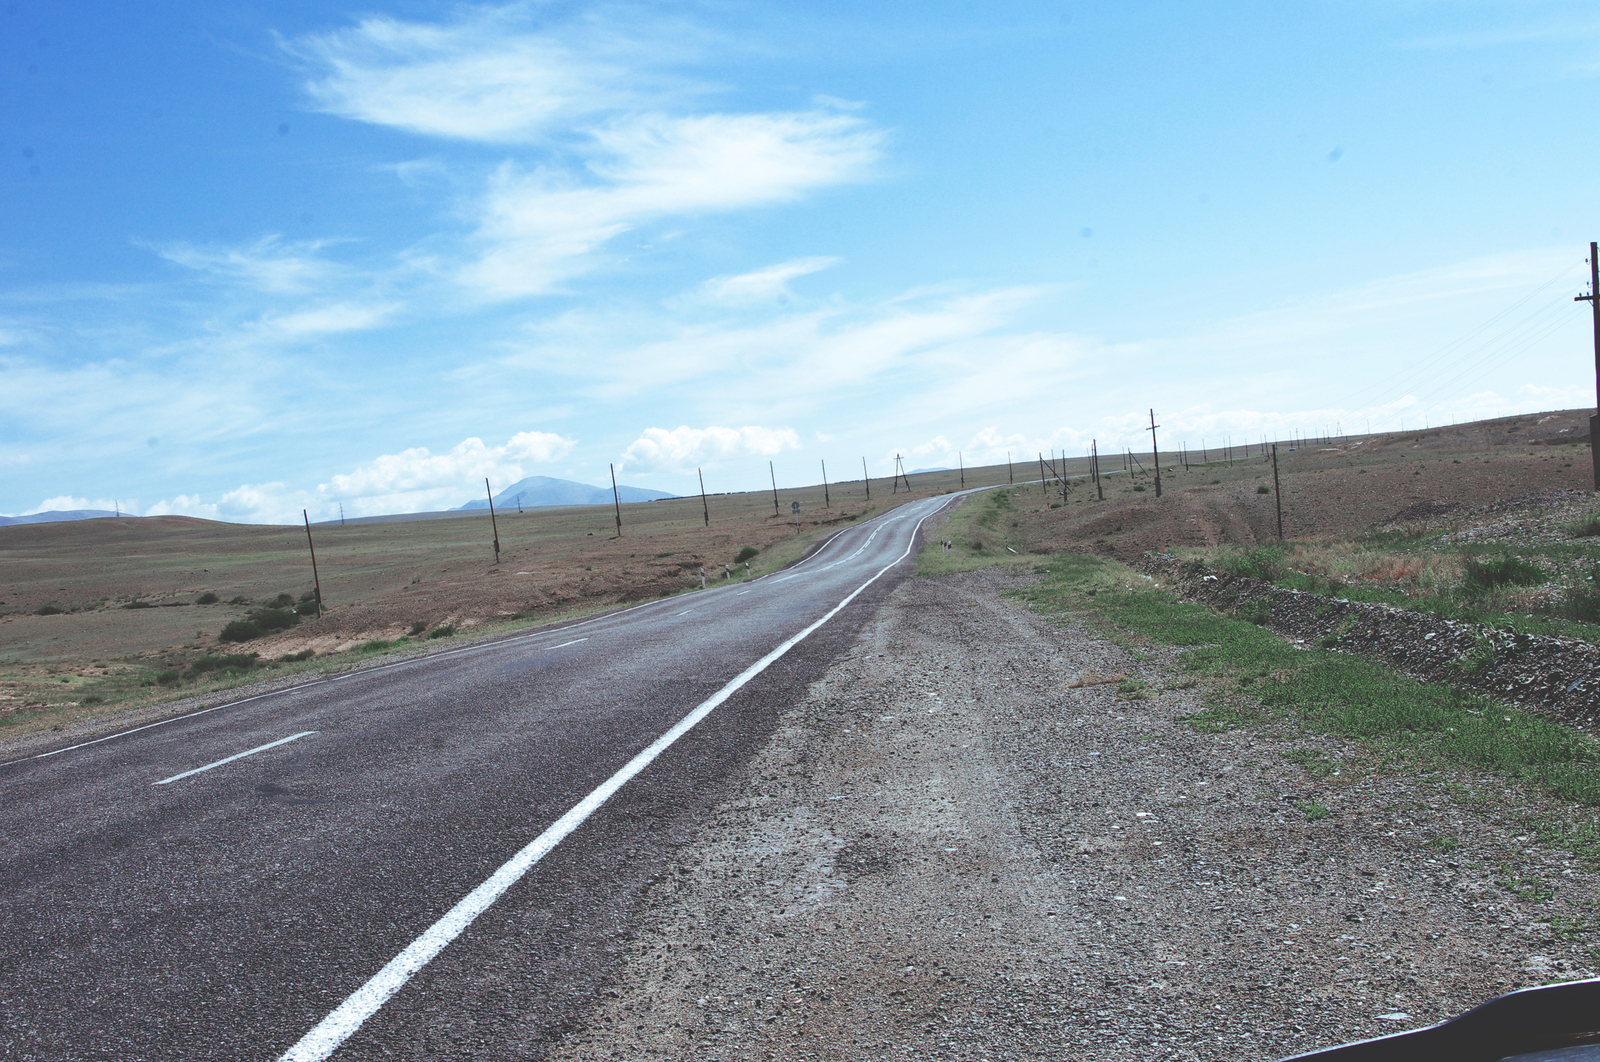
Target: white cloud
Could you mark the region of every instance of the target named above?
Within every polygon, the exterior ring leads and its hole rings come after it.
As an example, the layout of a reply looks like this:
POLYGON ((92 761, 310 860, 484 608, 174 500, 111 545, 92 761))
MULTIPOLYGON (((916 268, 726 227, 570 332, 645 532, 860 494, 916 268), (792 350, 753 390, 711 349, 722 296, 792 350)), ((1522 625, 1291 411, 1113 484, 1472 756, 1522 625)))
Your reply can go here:
POLYGON ((264 333, 288 338, 366 330, 380 325, 398 308, 392 304, 363 305, 350 303, 336 303, 285 314, 270 314, 263 317, 259 324, 259 330, 264 333))
POLYGON ((323 503, 343 502, 354 515, 423 511, 457 505, 475 495, 483 477, 506 485, 523 477, 525 464, 550 463, 567 456, 577 441, 547 432, 521 432, 500 446, 487 446, 480 438, 467 438, 446 453, 434 454, 426 447, 411 448, 396 454, 383 455, 350 473, 336 475, 316 489, 323 503))
POLYGON ((672 430, 648 428, 626 450, 618 465, 640 472, 685 472, 701 466, 728 459, 753 456, 773 456, 786 450, 801 449, 798 433, 788 428, 774 429, 749 425, 738 428, 717 427, 695 428, 681 426, 672 430))
POLYGON ((144 516, 181 515, 214 520, 220 518, 218 505, 214 503, 203 503, 198 493, 192 495, 180 494, 169 500, 163 499, 150 506, 145 512, 144 516))
MULTIPOLYGON (((27 510, 23 515, 56 511, 95 510, 117 511, 118 503, 112 500, 100 499, 90 500, 86 498, 63 495, 45 499, 35 507, 27 510)), ((126 506, 122 506, 122 511, 128 511, 126 506)))
POLYGON ((862 178, 878 158, 881 135, 856 116, 821 111, 805 113, 695 116, 639 115, 619 119, 593 132, 593 154, 582 177, 543 167, 528 171, 508 161, 497 170, 481 203, 477 239, 486 247, 479 260, 460 272, 463 282, 487 296, 502 298, 542 293, 593 265, 586 259, 611 239, 645 222, 675 214, 725 212, 789 201, 817 188, 862 178))
POLYGON ((225 249, 203 248, 180 244, 156 249, 161 257, 191 269, 245 281, 258 291, 276 294, 303 293, 325 284, 338 271, 334 265, 316 256, 321 248, 328 245, 327 240, 286 243, 277 235, 269 235, 246 247, 225 249))
POLYGON ((370 17, 347 30, 306 37, 285 46, 311 69, 306 89, 320 108, 332 114, 430 136, 512 144, 535 142, 588 115, 641 105, 685 90, 676 79, 651 72, 649 61, 666 58, 670 50, 662 41, 650 41, 651 47, 584 22, 560 24, 538 32, 521 4, 504 7, 469 9, 465 17, 450 24, 405 22, 388 17, 370 17))
POLYGON ((730 303, 765 302, 783 298, 789 295, 787 284, 793 278, 817 272, 837 263, 839 259, 834 257, 818 256, 797 259, 736 276, 715 278, 707 282, 705 289, 708 296, 715 301, 730 303))

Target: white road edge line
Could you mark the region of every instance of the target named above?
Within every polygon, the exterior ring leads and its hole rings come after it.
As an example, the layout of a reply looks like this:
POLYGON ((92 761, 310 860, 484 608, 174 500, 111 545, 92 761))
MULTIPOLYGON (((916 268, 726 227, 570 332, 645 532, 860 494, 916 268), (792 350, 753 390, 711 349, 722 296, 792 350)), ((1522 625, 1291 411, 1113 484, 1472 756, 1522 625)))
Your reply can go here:
POLYGON ((911 554, 920 525, 944 506, 940 506, 917 521, 904 552, 845 597, 838 605, 743 671, 636 756, 516 854, 424 932, 281 1056, 278 1062, 323 1062, 417 973, 538 862, 597 810, 603 803, 718 706, 850 604, 862 592, 911 554))
POLYGON ((189 777, 228 763, 296 740, 303 737, 320 733, 316 731, 307 731, 298 733, 225 758, 203 766, 189 770, 153 783, 155 785, 163 785, 189 777))

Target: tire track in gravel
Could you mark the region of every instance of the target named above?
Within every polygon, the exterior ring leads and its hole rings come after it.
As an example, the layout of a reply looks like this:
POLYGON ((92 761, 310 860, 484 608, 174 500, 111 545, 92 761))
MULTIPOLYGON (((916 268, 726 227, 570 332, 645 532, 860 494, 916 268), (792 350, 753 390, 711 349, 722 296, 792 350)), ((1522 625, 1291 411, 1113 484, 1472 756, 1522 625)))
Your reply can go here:
POLYGON ((1118 701, 1113 685, 1072 686, 1080 674, 1129 674, 1160 691, 1180 676, 1169 649, 1133 654, 1069 621, 1061 626, 1000 597, 1019 577, 995 570, 902 583, 852 649, 786 713, 771 740, 650 890, 647 913, 610 988, 552 1052, 554 1058, 908 1058, 1263 1059, 1439 1020, 1509 988, 1584 975, 1576 951, 1498 890, 1486 869, 1516 851, 1551 868, 1557 905, 1575 910, 1594 894, 1594 876, 1489 829, 1444 859, 1420 846, 1444 820, 1474 830, 1438 793, 1459 777, 1423 782, 1383 774, 1345 787, 1320 784, 1283 759, 1291 742, 1257 733, 1199 734, 1173 720, 1200 707, 1198 689, 1167 689, 1144 701, 1118 701), (1311 823, 1288 800, 1311 796, 1332 808, 1328 818, 1311 823))

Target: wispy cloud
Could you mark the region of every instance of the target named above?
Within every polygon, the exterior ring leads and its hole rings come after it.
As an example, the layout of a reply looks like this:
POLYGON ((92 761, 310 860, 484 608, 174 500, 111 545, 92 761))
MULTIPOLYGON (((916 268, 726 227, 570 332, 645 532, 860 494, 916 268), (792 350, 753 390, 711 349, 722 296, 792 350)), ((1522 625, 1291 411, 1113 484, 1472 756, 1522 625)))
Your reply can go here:
POLYGON ((468 9, 452 23, 421 23, 371 17, 346 30, 284 43, 310 70, 305 88, 318 108, 347 117, 431 137, 472 140, 505 147, 510 154, 494 171, 473 209, 475 229, 456 277, 469 291, 492 300, 547 293, 598 265, 597 252, 622 233, 661 218, 742 210, 793 200, 812 191, 868 176, 880 156, 883 134, 853 109, 813 101, 806 110, 730 114, 704 105, 707 90, 663 69, 669 57, 685 55, 683 26, 668 31, 644 12, 568 20, 522 5, 468 9), (602 27, 609 24, 634 26, 629 34, 602 27))
POLYGON ((788 282, 797 277, 815 273, 835 264, 840 260, 836 257, 816 256, 793 260, 735 276, 713 278, 705 284, 705 295, 714 301, 733 304, 768 302, 789 296, 788 282))
POLYGON ((243 247, 201 247, 185 244, 176 244, 155 248, 162 258, 190 269, 221 277, 242 281, 259 292, 274 294, 297 294, 319 289, 340 271, 335 265, 317 255, 330 241, 285 242, 279 235, 269 235, 243 247))

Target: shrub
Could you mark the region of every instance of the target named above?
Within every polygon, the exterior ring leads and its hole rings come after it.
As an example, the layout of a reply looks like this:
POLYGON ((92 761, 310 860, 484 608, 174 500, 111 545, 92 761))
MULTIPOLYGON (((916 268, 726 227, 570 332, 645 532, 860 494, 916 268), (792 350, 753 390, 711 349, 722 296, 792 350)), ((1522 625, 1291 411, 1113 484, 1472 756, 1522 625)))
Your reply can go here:
POLYGON ((1272 493, 1271 488, 1264 484, 1259 484, 1256 489, 1256 493, 1259 495, 1267 495, 1272 493))
POLYGON ((455 634, 455 629, 453 625, 445 625, 434 628, 428 635, 430 639, 449 637, 455 634))
POLYGON ((207 591, 197 598, 195 603, 199 605, 208 605, 217 603, 220 599, 216 593, 207 591))
POLYGON ((256 665, 258 654, 209 655, 203 656, 191 663, 189 668, 191 677, 214 671, 248 671, 256 665))
POLYGON ((295 604, 295 599, 291 594, 285 593, 281 593, 267 603, 265 607, 271 609, 287 609, 291 607, 295 604))
POLYGON ((1481 562, 1471 558, 1466 559, 1463 565, 1463 586, 1469 595, 1479 595, 1506 585, 1529 586, 1539 585, 1549 580, 1547 573, 1536 564, 1508 553, 1504 553, 1499 556, 1481 562))
POLYGON ((1137 484, 1132 487, 1133 491, 1138 492, 1142 492, 1146 491, 1146 487, 1141 484, 1137 484))
POLYGON ((1571 590, 1560 608, 1561 613, 1574 620, 1590 624, 1600 623, 1600 594, 1593 586, 1583 586, 1571 590))
POLYGON ((1259 545, 1219 560, 1218 566, 1234 574, 1271 582, 1282 576, 1287 568, 1282 547, 1274 545, 1259 545))
POLYGON ((180 672, 176 670, 163 670, 156 675, 156 683, 163 686, 169 686, 176 685, 180 682, 181 678, 180 672))
POLYGON ((265 632, 251 620, 246 619, 232 621, 225 625, 219 635, 218 640, 222 642, 240 642, 249 640, 262 636, 265 632))
POLYGON ((102 703, 104 698, 98 695, 90 695, 82 698, 79 703, 85 705, 102 703))
POLYGON ((236 605, 244 605, 250 603, 248 598, 243 595, 239 595, 227 601, 229 604, 236 605))
POLYGON ((1569 525, 1571 533, 1574 537, 1591 537, 1600 536, 1600 513, 1592 513, 1569 525))
POLYGON ((426 623, 422 621, 415 621, 410 626, 408 634, 414 636, 421 634, 426 628, 426 623))
POLYGON ((284 655, 279 658, 280 662, 300 662, 311 658, 316 655, 314 650, 309 648, 298 652, 284 655))
POLYGON ((41 605, 35 610, 35 614, 42 616, 62 614, 65 610, 58 606, 50 604, 41 605))
POLYGON ((153 604, 137 599, 136 599, 122 606, 125 609, 143 609, 155 607, 153 604))
POLYGON ((734 560, 735 563, 742 563, 756 557, 760 551, 754 547, 746 546, 739 551, 734 560))

